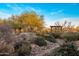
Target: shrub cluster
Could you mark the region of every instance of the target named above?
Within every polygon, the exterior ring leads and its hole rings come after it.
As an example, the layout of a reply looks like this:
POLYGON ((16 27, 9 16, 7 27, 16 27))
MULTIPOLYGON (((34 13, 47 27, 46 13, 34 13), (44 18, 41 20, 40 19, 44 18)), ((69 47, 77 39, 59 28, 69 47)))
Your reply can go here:
MULTIPOLYGON (((3 55, 4 56, 4 55, 21 55, 21 56, 30 55, 31 52, 31 45, 24 40, 19 40, 19 38, 15 36, 17 36, 12 34, 12 30, 11 27, 8 26, 8 25, 2 25, 0 26, 0 55, 3 55), (18 43, 17 42, 18 41, 18 43), (21 42, 20 42, 21 41, 21 42)), ((23 38, 21 37, 20 39, 23 38)))
POLYGON ((47 43, 43 37, 37 37, 35 41, 35 45, 36 44, 40 46, 46 46, 47 44, 47 43))
POLYGON ((27 56, 31 54, 31 45, 29 43, 25 42, 19 42, 21 43, 17 43, 14 48, 15 48, 15 53, 19 56, 27 56))
POLYGON ((11 44, 9 44, 5 42, 1 43, 0 41, 0 56, 4 56, 13 55, 14 51, 14 46, 11 44))
POLYGON ((62 45, 62 46, 57 48, 50 53, 51 57, 52 55, 55 56, 79 56, 79 51, 77 51, 77 47, 73 44, 71 43, 67 43, 69 44, 62 45))
POLYGON ((46 40, 50 42, 56 43, 55 37, 50 33, 46 33, 44 34, 37 34, 37 36, 39 36, 46 40))
POLYGON ((67 41, 72 41, 79 40, 79 33, 64 33, 60 36, 67 41))
POLYGON ((63 33, 60 32, 53 32, 49 34, 51 35, 55 38, 61 38, 61 34, 63 33))
POLYGON ((51 35, 47 35, 46 34, 45 39, 50 42, 56 43, 56 42, 55 38, 51 35))

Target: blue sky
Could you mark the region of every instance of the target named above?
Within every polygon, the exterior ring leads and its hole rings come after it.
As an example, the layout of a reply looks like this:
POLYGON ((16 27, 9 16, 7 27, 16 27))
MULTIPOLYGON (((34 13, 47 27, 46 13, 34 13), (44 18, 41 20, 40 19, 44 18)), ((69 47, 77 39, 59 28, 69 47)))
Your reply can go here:
POLYGON ((13 14, 14 15, 18 15, 25 11, 35 11, 37 14, 44 15, 44 18, 47 26, 53 25, 54 23, 58 21, 62 22, 66 20, 70 22, 72 22, 73 25, 79 25, 79 4, 77 3, 34 3, 36 4, 32 3, 12 3, 14 4, 10 3, 1 3, 0 6, 0 18, 5 18, 9 17, 13 14))

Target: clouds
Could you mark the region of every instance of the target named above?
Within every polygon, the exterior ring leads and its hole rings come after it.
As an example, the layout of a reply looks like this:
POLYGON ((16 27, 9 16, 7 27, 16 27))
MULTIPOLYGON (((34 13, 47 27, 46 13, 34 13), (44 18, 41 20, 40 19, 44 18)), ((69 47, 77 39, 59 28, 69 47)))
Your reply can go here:
POLYGON ((64 14, 63 13, 64 9, 59 9, 59 10, 51 12, 45 15, 45 17, 46 27, 48 27, 52 25, 54 25, 54 23, 62 20, 63 18, 64 20, 64 14))
POLYGON ((2 19, 10 17, 11 15, 16 14, 16 12, 20 11, 21 12, 20 10, 22 9, 16 4, 6 4, 6 7, 3 7, 6 9, 0 10, 0 18, 4 18, 2 19), (7 6, 7 10, 6 8, 7 6))
POLYGON ((48 27, 55 24, 56 22, 60 22, 58 23, 63 24, 65 21, 70 22, 71 22, 71 26, 72 25, 78 26, 79 24, 79 17, 72 17, 68 18, 70 17, 67 18, 55 19, 50 20, 50 19, 45 20, 46 24, 46 27, 48 27))
POLYGON ((9 9, 10 8, 15 11, 18 11, 23 9, 16 4, 8 4, 6 5, 9 9))
POLYGON ((42 12, 43 10, 41 10, 39 7, 38 8, 32 7, 31 6, 28 6, 23 4, 7 4, 7 7, 12 9, 11 10, 13 10, 14 12, 18 12, 19 14, 26 11, 35 11, 37 14, 42 14, 43 12, 42 12), (19 12, 18 11, 19 11, 19 12))
POLYGON ((11 16, 16 14, 17 11, 19 15, 19 12, 18 11, 22 12, 20 11, 23 9, 16 4, 4 4, 7 6, 3 8, 5 8, 6 9, 0 10, 0 18, 4 18, 2 19, 7 18, 11 16), (6 7, 7 7, 8 8, 6 8, 6 7))
POLYGON ((62 13, 63 13, 64 9, 60 9, 62 10, 58 10, 50 13, 50 15, 53 15, 51 16, 56 15, 62 13))
POLYGON ((0 18, 4 18, 2 19, 7 18, 11 16, 11 14, 1 11, 0 12, 0 18))
POLYGON ((66 19, 68 22, 72 22, 73 26, 75 23, 75 25, 79 25, 78 22, 79 24, 79 18, 76 17, 79 16, 79 11, 76 10, 79 10, 78 7, 78 5, 76 4, 66 4, 68 5, 64 4, 19 4, 13 3, 15 4, 10 4, 6 3, 8 4, 3 4, 3 6, 0 5, 0 18, 7 18, 11 16, 13 14, 14 15, 18 15, 22 13, 22 12, 29 11, 34 11, 39 15, 44 15, 45 20, 46 24, 45 25, 47 26, 54 25, 55 22, 59 21, 60 22, 64 22, 66 19), (75 8, 76 9, 73 8, 74 6, 75 8), (7 6, 4 6, 5 5, 7 6))
POLYGON ((65 20, 72 23, 70 24, 73 25, 78 26, 79 24, 79 17, 73 17, 71 18, 64 18, 60 21, 62 22, 66 21, 65 20))
POLYGON ((34 11, 39 15, 46 14, 43 12, 45 11, 39 8, 34 8, 29 6, 27 7, 26 7, 25 11, 34 11))
POLYGON ((18 15, 22 13, 22 12, 29 11, 34 11, 38 14, 40 15, 44 13, 41 11, 44 11, 39 8, 38 9, 33 7, 22 4, 17 4, 13 3, 15 4, 5 4, 6 8, 5 6, 3 10, 0 10, 0 18, 7 18, 12 15, 18 15))

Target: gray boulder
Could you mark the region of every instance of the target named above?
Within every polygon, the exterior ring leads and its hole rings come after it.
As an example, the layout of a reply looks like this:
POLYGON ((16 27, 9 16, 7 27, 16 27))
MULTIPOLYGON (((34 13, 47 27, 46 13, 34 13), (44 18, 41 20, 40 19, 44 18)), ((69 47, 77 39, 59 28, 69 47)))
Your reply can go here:
POLYGON ((18 40, 16 41, 25 41, 29 43, 33 43, 36 38, 37 37, 35 33, 31 33, 27 32, 28 33, 21 33, 17 36, 18 40))

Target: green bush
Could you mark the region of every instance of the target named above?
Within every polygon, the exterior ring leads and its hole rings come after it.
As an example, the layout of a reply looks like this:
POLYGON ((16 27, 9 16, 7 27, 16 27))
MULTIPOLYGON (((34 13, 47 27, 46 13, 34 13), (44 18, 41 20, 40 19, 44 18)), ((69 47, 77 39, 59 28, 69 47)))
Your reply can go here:
POLYGON ((50 42, 56 43, 56 41, 54 37, 51 33, 44 33, 46 34, 41 34, 36 36, 41 37, 46 40, 50 42))
POLYGON ((16 45, 15 48, 15 53, 17 53, 17 55, 22 56, 27 56, 31 54, 31 45, 30 44, 26 42, 22 42, 22 43, 16 45))
POLYGON ((67 41, 72 41, 79 40, 79 33, 64 33, 60 36, 67 41))
POLYGON ((61 38, 61 34, 63 33, 60 32, 54 32, 49 34, 51 35, 55 38, 61 38))
POLYGON ((52 55, 55 56, 78 56, 79 55, 79 51, 77 51, 77 47, 73 44, 69 43, 70 44, 67 44, 57 48, 50 53, 51 57, 52 55))
POLYGON ((40 46, 46 46, 47 44, 43 37, 37 37, 36 41, 35 39, 35 44, 39 45, 40 46))
POLYGON ((56 43, 56 41, 54 37, 50 35, 46 36, 45 35, 45 39, 50 42, 56 43))

